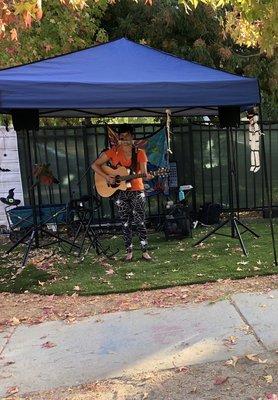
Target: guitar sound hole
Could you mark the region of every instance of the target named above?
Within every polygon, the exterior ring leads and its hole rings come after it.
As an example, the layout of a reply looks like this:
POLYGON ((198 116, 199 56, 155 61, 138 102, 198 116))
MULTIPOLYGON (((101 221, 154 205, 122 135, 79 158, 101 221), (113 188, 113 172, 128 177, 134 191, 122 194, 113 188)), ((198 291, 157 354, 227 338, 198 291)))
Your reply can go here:
POLYGON ((111 185, 109 185, 113 188, 115 188, 119 186, 120 184, 120 178, 121 177, 117 176, 115 178, 115 183, 111 185))

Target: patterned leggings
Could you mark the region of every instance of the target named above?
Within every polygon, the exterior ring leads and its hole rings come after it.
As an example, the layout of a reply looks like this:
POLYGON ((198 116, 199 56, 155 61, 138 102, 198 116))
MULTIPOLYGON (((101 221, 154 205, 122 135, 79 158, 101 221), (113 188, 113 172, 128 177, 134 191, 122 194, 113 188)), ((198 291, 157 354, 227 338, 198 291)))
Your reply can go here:
POLYGON ((142 251, 146 251, 148 243, 147 242, 147 233, 145 223, 145 205, 146 201, 144 192, 136 191, 120 191, 116 194, 115 199, 115 204, 117 208, 119 216, 121 220, 122 224, 122 229, 125 246, 127 253, 132 252, 132 223, 136 225, 137 231, 140 241, 142 251))

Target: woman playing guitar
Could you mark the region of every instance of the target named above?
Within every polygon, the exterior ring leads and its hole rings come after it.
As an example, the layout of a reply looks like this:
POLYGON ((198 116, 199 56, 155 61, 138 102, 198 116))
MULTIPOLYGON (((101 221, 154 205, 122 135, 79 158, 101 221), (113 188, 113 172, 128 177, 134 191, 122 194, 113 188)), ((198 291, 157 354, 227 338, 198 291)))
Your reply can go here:
MULTIPOLYGON (((133 256, 132 233, 132 222, 136 225, 142 252, 142 259, 149 261, 152 259, 147 250, 148 243, 147 238, 147 233, 145 223, 145 198, 143 178, 137 178, 130 181, 129 188, 124 191, 119 190, 114 197, 114 201, 121 219, 123 236, 126 250, 125 261, 132 261, 133 256)), ((145 175, 146 180, 153 178, 147 172, 147 157, 145 151, 141 149, 136 149, 133 145, 133 129, 129 124, 124 124, 119 127, 119 145, 112 148, 102 153, 100 157, 93 162, 92 168, 96 173, 104 177, 109 185, 115 184, 115 176, 105 174, 101 167, 109 162, 112 166, 116 167, 120 165, 131 169, 133 173, 141 173, 145 175)))

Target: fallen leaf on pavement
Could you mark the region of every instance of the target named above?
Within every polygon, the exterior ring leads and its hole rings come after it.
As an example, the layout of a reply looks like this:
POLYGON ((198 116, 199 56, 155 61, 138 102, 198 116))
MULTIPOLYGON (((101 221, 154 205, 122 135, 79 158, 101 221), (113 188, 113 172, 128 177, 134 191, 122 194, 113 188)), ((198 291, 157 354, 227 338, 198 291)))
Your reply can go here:
POLYGON ((19 390, 17 386, 13 386, 13 387, 8 388, 7 392, 6 390, 7 395, 11 395, 15 394, 19 392, 19 390))
POLYGON ((263 377, 265 378, 263 379, 265 379, 267 383, 272 383, 273 382, 273 378, 272 375, 267 375, 263 377))
POLYGON ((179 373, 177 372, 183 372, 187 373, 189 370, 189 368, 185 366, 183 367, 178 367, 175 372, 179 373))
POLYGON ((51 348, 56 346, 57 345, 49 341, 46 342, 41 345, 42 348, 51 348))
POLYGON ((233 357, 229 360, 225 362, 225 365, 230 365, 234 367, 235 367, 237 362, 238 362, 239 358, 240 357, 235 356, 231 356, 233 357))
POLYGON ((228 380, 229 377, 227 377, 219 376, 215 378, 213 383, 215 384, 213 385, 220 385, 224 383, 228 380))
POLYGON ((12 319, 12 325, 16 325, 20 324, 20 320, 18 318, 14 317, 12 319))
POLYGON ((233 336, 231 336, 228 338, 223 339, 224 345, 227 346, 236 345, 237 343, 237 337, 233 336))
POLYGON ((5 363, 4 365, 5 366, 3 367, 8 366, 16 363, 13 361, 9 361, 5 363))
POLYGON ((266 399, 269 400, 278 400, 278 395, 273 393, 267 393, 266 395, 266 399))
POLYGON ((255 354, 248 354, 244 356, 249 360, 254 362, 258 362, 258 356, 255 354))
POLYGON ((258 357, 258 355, 254 354, 248 354, 245 356, 248 360, 258 363, 263 364, 267 363, 268 359, 265 359, 263 360, 258 357))

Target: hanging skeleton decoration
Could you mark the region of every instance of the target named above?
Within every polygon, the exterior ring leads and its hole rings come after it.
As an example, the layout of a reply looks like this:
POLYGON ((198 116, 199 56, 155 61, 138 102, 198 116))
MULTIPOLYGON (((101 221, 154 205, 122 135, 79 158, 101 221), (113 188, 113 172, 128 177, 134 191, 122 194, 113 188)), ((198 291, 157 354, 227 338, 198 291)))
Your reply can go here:
POLYGON ((165 110, 166 114, 166 124, 167 136, 168 150, 167 148, 168 153, 172 154, 173 153, 171 149, 171 110, 169 109, 167 109, 165 110))
POLYGON ((260 152, 259 154, 260 146, 260 137, 263 133, 261 132, 260 127, 258 123, 259 118, 257 114, 253 111, 249 111, 247 115, 247 116, 249 120, 249 143, 251 151, 251 164, 250 171, 255 173, 258 172, 261 166, 260 163, 260 152))

